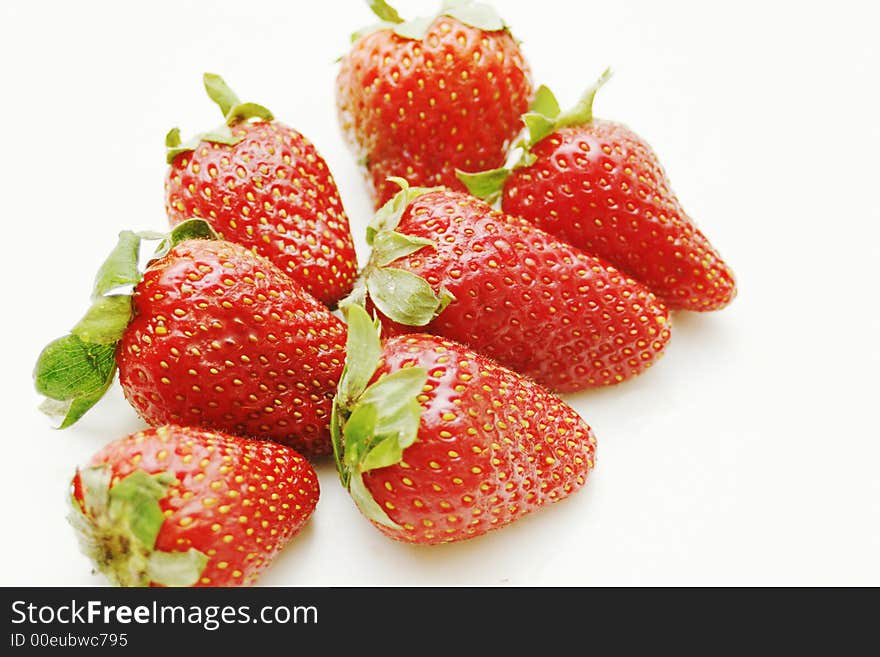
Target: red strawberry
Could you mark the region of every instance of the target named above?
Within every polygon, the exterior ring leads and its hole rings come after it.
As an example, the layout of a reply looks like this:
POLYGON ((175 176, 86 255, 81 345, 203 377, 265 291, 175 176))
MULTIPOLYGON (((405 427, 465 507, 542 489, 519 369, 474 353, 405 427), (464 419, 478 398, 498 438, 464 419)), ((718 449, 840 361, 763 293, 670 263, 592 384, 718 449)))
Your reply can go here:
POLYGON ((507 524, 548 503, 558 501, 580 488, 593 468, 596 442, 590 427, 571 408, 541 386, 452 341, 425 334, 398 336, 380 345, 377 330, 362 307, 345 306, 349 327, 346 366, 334 407, 333 434, 340 477, 363 513, 385 534, 398 540, 423 544, 447 542, 470 538, 507 524))
POLYGON ((37 388, 48 397, 63 403, 56 412, 65 417, 62 427, 75 421, 106 391, 118 363, 120 381, 127 399, 147 422, 153 425, 172 423, 215 429, 239 435, 274 440, 295 447, 309 456, 330 453, 329 424, 332 397, 341 374, 346 327, 323 306, 266 259, 235 243, 204 239, 188 239, 210 231, 205 221, 191 220, 172 230, 168 253, 152 261, 141 278, 136 266, 139 236, 123 232, 119 246, 99 273, 94 305, 69 335, 53 343, 42 353, 37 368, 37 388), (106 296, 108 290, 121 282, 135 284, 133 297, 123 294, 106 296))
POLYGON ((167 138, 169 168, 165 184, 167 213, 172 226, 192 217, 207 219, 221 237, 239 243, 268 258, 315 297, 330 307, 349 292, 357 271, 356 256, 347 218, 336 185, 327 165, 310 141, 296 131, 275 120, 266 108, 250 103, 242 103, 218 75, 204 74, 204 83, 209 96, 218 104, 226 120, 225 124, 182 145, 176 127, 167 138))
POLYGON ((557 391, 572 391, 590 386, 613 384, 644 371, 660 356, 670 336, 667 308, 647 289, 600 260, 554 238, 524 220, 497 212, 484 202, 465 193, 406 188, 378 213, 367 237, 375 249, 365 272, 365 285, 357 287, 352 298, 359 300, 364 291, 381 314, 387 334, 409 332, 409 326, 424 326, 427 331, 459 342, 557 391))
POLYGON ((170 425, 135 433, 107 445, 91 459, 90 466, 77 472, 72 483, 71 522, 78 533, 82 549, 113 584, 123 586, 249 586, 308 520, 319 498, 319 484, 314 470, 303 457, 285 446, 170 425))
POLYGON ((524 117, 530 136, 522 145, 524 154, 514 169, 500 169, 475 175, 460 174, 473 193, 489 199, 501 193, 503 211, 526 218, 569 243, 601 257, 648 286, 673 309, 706 311, 724 308, 737 293, 733 273, 683 209, 670 188, 665 171, 649 145, 626 126, 592 117, 592 104, 595 93, 611 74, 607 71, 572 110, 561 114, 554 96, 544 87, 539 90, 532 112, 524 117))
POLYGON ((454 174, 456 169, 474 171, 503 165, 508 145, 520 130, 519 115, 527 109, 532 93, 530 71, 518 44, 494 10, 486 5, 468 2, 446 3, 438 16, 405 21, 382 0, 374 0, 369 4, 383 22, 353 36, 354 46, 343 59, 337 81, 337 103, 342 129, 352 147, 365 163, 377 207, 394 195, 397 188, 386 181, 389 176, 402 176, 415 185, 442 185, 465 190, 454 174))

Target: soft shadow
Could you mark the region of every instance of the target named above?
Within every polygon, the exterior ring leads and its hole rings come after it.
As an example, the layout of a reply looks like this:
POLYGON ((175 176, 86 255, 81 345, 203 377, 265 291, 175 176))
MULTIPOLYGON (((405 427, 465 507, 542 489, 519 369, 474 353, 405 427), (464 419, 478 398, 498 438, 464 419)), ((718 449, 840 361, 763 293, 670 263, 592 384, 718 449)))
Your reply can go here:
POLYGON ((735 333, 732 329, 736 324, 740 309, 739 305, 732 305, 731 307, 712 312, 673 311, 671 316, 672 334, 672 341, 678 340, 699 339, 703 341, 714 341, 720 345, 730 340, 735 333))
POLYGON ((292 538, 290 542, 277 556, 261 575, 257 582, 257 586, 290 586, 300 579, 301 569, 308 567, 308 560, 303 558, 314 546, 316 534, 315 527, 314 514, 298 533, 292 538), (287 581, 278 581, 282 577, 287 581))
MULTIPOLYGON (((460 579, 463 572, 473 572, 475 564, 493 562, 496 558, 509 562, 512 553, 519 551, 521 560, 540 559, 548 547, 546 536, 565 536, 559 530, 560 525, 589 524, 593 506, 591 491, 594 482, 589 481, 585 487, 569 497, 532 512, 507 525, 493 530, 483 535, 456 542, 434 545, 416 545, 396 541, 379 535, 386 543, 382 550, 392 559, 403 562, 408 566, 427 570, 436 575, 438 571, 451 573, 449 581, 461 585, 475 585, 488 583, 482 577, 466 583, 460 579)), ((510 584, 508 576, 490 583, 499 585, 510 584)))

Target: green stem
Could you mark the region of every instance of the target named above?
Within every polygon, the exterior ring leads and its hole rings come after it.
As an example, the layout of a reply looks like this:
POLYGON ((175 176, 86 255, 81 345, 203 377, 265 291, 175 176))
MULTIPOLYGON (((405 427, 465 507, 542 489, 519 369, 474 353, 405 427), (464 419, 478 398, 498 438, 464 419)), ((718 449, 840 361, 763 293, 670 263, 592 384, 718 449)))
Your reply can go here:
POLYGON ((404 20, 399 14, 396 9, 383 0, 366 0, 369 7, 374 14, 379 18, 384 21, 397 24, 405 22, 404 20))
POLYGON ((570 109, 563 113, 557 118, 555 127, 558 128, 589 123, 593 120, 593 104, 596 94, 601 87, 609 80, 612 75, 611 69, 607 68, 602 74, 596 82, 587 89, 577 103, 570 109))

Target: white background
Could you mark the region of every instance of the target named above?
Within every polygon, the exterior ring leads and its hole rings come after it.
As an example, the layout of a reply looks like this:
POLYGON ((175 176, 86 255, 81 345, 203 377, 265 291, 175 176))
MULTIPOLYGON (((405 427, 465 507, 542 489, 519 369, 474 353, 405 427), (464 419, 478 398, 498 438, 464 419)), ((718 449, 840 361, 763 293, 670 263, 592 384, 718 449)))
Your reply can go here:
MULTIPOLYGON (((730 308, 712 315, 676 314, 667 356, 648 374, 624 385, 567 397, 598 433, 600 458, 593 479, 578 495, 488 536, 458 544, 423 549, 391 542, 362 519, 327 463, 318 466, 323 494, 312 521, 261 580, 263 585, 880 584, 880 484, 878 263, 880 259, 880 110, 876 4, 792 2, 587 2, 497 0, 497 6, 519 37, 538 81, 548 83, 566 105, 609 64, 617 73, 596 99, 597 115, 624 121, 648 139, 662 158, 681 201, 739 275, 740 295, 730 308)), ((358 0, 305 2, 220 3, 175 2, 3 2, 0 11, 0 209, 3 219, 2 291, 3 443, 1 585, 99 584, 65 520, 65 489, 74 469, 105 443, 143 426, 117 388, 72 430, 56 432, 38 411, 30 373, 41 346, 67 331, 85 309, 93 273, 122 228, 163 229, 164 133, 177 124, 187 136, 218 123, 219 114, 200 88, 202 71, 221 72, 243 99, 262 103, 317 144, 335 175, 359 240, 371 209, 362 179, 337 130, 333 93, 337 57, 347 49, 347 34, 372 19, 358 0)), ((436 0, 398 0, 407 17, 434 11, 436 0)))

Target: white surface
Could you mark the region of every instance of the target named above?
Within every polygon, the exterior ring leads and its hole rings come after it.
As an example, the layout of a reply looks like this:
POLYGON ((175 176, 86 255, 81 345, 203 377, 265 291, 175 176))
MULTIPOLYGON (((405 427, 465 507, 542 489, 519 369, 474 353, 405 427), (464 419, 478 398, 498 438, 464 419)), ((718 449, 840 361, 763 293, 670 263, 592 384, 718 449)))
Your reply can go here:
MULTIPOLYGON (((597 98, 597 114, 627 122, 651 142, 664 161, 678 196, 738 274, 741 295, 728 310, 707 316, 677 314, 667 355, 649 374, 621 386, 568 397, 599 435, 599 460, 592 482, 576 496, 487 537, 425 550, 390 542, 361 518, 327 463, 319 468, 323 496, 312 521, 261 581, 265 585, 583 584, 880 584, 880 433, 877 426, 880 315, 878 310, 880 111, 876 4, 859 2, 811 3, 741 2, 722 8, 713 3, 630 1, 603 3, 497 0, 497 5, 514 29, 539 81, 549 83, 565 105, 609 63, 617 75, 597 98)), ((67 330, 85 309, 92 275, 122 227, 163 229, 163 136, 175 124, 187 135, 215 124, 218 116, 199 86, 203 70, 222 73, 243 98, 261 102, 314 141, 332 167, 358 239, 370 214, 366 190, 337 130, 334 107, 335 58, 347 49, 347 33, 371 20, 361 2, 266 3, 257 17, 241 3, 149 2, 135 10, 131 3, 5 2, 0 6, 1 144, 0 178, 5 250, 2 257, 4 450, 0 585, 98 584, 64 519, 66 486, 72 471, 104 443, 143 426, 117 388, 74 429, 57 433, 39 413, 29 374, 40 347, 67 330)), ((435 0, 398 0, 406 16, 435 9, 435 0)))

